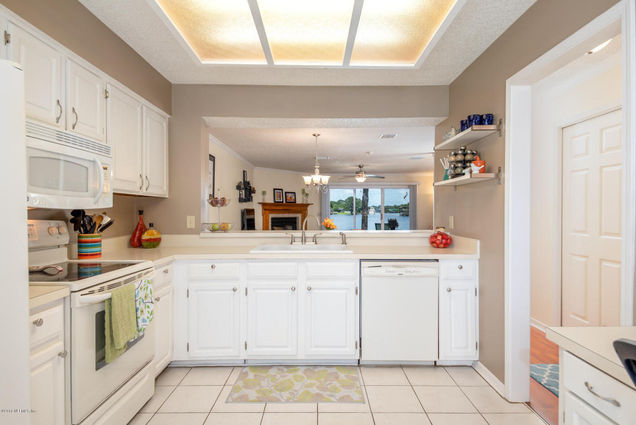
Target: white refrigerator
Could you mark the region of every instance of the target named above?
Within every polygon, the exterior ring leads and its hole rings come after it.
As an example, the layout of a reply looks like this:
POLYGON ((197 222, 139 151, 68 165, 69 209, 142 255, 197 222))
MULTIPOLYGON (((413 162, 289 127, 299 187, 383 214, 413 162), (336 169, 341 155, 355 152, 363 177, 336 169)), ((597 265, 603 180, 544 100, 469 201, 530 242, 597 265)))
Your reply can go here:
POLYGON ((28 249, 26 195, 26 167, 24 81, 23 71, 18 64, 0 59, 0 159, 4 162, 0 167, 0 189, 2 206, 0 210, 0 269, 2 273, 0 280, 0 341, 3 348, 0 352, 0 375, 2 379, 0 386, 0 423, 9 423, 13 425, 29 425, 29 344, 28 249))

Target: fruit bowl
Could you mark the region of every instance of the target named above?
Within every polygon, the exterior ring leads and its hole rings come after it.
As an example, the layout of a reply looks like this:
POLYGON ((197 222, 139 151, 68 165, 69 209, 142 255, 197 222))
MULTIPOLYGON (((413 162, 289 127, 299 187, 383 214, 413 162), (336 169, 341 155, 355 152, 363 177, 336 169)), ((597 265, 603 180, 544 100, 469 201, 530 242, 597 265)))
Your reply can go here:
POLYGON ((221 228, 221 224, 219 223, 210 223, 209 226, 209 231, 214 232, 219 231, 221 228))
POLYGON ((430 235, 429 240, 430 245, 435 248, 447 248, 451 245, 452 241, 452 237, 448 234, 442 231, 438 231, 430 235))
POLYGON ((228 232, 232 227, 232 223, 231 223, 223 222, 225 223, 221 223, 220 228, 223 232, 228 232))

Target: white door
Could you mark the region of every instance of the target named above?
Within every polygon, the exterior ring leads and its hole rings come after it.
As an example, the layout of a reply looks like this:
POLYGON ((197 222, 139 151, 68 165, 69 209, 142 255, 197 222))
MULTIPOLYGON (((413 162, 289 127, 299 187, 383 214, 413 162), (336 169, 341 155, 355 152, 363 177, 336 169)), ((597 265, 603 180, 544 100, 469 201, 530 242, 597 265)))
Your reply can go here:
POLYGON ((477 359, 476 320, 476 288, 474 280, 442 280, 440 282, 439 303, 439 360, 466 360, 477 359))
POLYGON ((154 295, 154 312, 153 325, 155 333, 155 356, 153 361, 155 377, 169 364, 172 359, 173 341, 173 299, 172 286, 168 285, 158 290, 154 295))
POLYGON ((66 113, 68 118, 67 129, 99 141, 105 141, 105 120, 106 116, 105 109, 105 84, 101 77, 69 59, 67 61, 67 109, 66 113))
POLYGON ((30 415, 31 425, 64 425, 65 421, 65 389, 64 358, 60 355, 64 350, 64 344, 59 340, 57 343, 50 345, 43 349, 31 354, 30 358, 31 366, 30 378, 31 398, 31 408, 35 412, 30 415))
POLYGON ((305 351, 306 357, 313 357, 346 358, 356 356, 358 348, 356 340, 357 318, 357 298, 355 281, 310 281, 306 282, 304 290, 304 327, 305 351))
POLYGON ((241 353, 240 328, 240 294, 238 282, 208 281, 194 281, 189 284, 188 312, 189 316, 188 324, 190 357, 195 358, 200 357, 209 358, 213 357, 232 358, 239 358, 241 353))
POLYGON ((58 127, 64 129, 65 124, 62 69, 62 54, 53 47, 42 41, 30 33, 10 21, 8 27, 8 32, 11 36, 8 53, 8 59, 20 63, 24 71, 25 87, 25 107, 27 117, 36 119, 58 127))
POLYGON ((566 391, 564 403, 565 407, 565 414, 564 423, 571 425, 609 425, 616 424, 592 407, 568 391, 566 391))
POLYGON ((247 332, 247 355, 272 357, 281 356, 295 356, 297 352, 297 281, 290 280, 285 282, 276 282, 264 281, 248 283, 247 332))
POLYGON ((167 118, 149 108, 143 107, 144 124, 143 128, 144 134, 144 159, 143 163, 144 173, 144 191, 149 195, 164 196, 168 196, 168 125, 167 118))
POLYGON ((141 193, 143 188, 142 163, 142 148, 143 144, 142 129, 142 104, 135 99, 116 87, 108 84, 107 88, 109 93, 107 100, 107 143, 113 147, 113 186, 115 192, 136 194, 141 193))
POLYGON ((618 110, 563 129, 563 196, 562 244, 562 326, 618 326, 620 319, 621 263, 622 142, 621 111, 618 110))

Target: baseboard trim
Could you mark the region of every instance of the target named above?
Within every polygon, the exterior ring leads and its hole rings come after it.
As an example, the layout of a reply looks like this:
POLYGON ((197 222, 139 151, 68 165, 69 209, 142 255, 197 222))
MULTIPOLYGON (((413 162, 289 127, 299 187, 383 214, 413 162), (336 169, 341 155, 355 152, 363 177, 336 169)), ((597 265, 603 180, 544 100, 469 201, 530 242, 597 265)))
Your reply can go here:
POLYGON ((488 369, 480 362, 478 361, 473 364, 474 370, 494 389, 503 397, 507 400, 506 393, 506 388, 504 384, 488 369))
POLYGON ((534 327, 539 330, 545 333, 547 329, 550 326, 536 319, 532 318, 530 320, 530 326, 534 327))

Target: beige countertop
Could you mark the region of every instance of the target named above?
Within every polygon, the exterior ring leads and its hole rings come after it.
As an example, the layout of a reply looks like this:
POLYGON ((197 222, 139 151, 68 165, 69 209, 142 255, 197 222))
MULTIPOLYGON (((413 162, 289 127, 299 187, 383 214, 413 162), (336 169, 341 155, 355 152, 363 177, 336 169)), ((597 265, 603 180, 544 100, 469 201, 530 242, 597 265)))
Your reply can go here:
POLYGON ((546 337, 564 349, 602 371, 636 390, 636 388, 627 373, 613 347, 613 341, 622 338, 636 340, 636 327, 555 327, 547 329, 546 337))
POLYGON ((69 287, 58 285, 48 285, 46 286, 29 286, 29 308, 33 309, 48 303, 64 298, 70 294, 69 287))
POLYGON ((249 253, 257 245, 245 246, 223 246, 161 247, 153 249, 133 248, 120 249, 104 252, 102 259, 107 260, 144 260, 153 261, 157 266, 176 259, 202 260, 209 259, 217 260, 232 259, 288 259, 292 258, 305 259, 361 259, 370 260, 393 259, 418 260, 423 259, 478 259, 479 255, 475 250, 456 248, 437 249, 429 246, 348 246, 352 253, 312 253, 292 252, 283 254, 277 253, 249 253))

